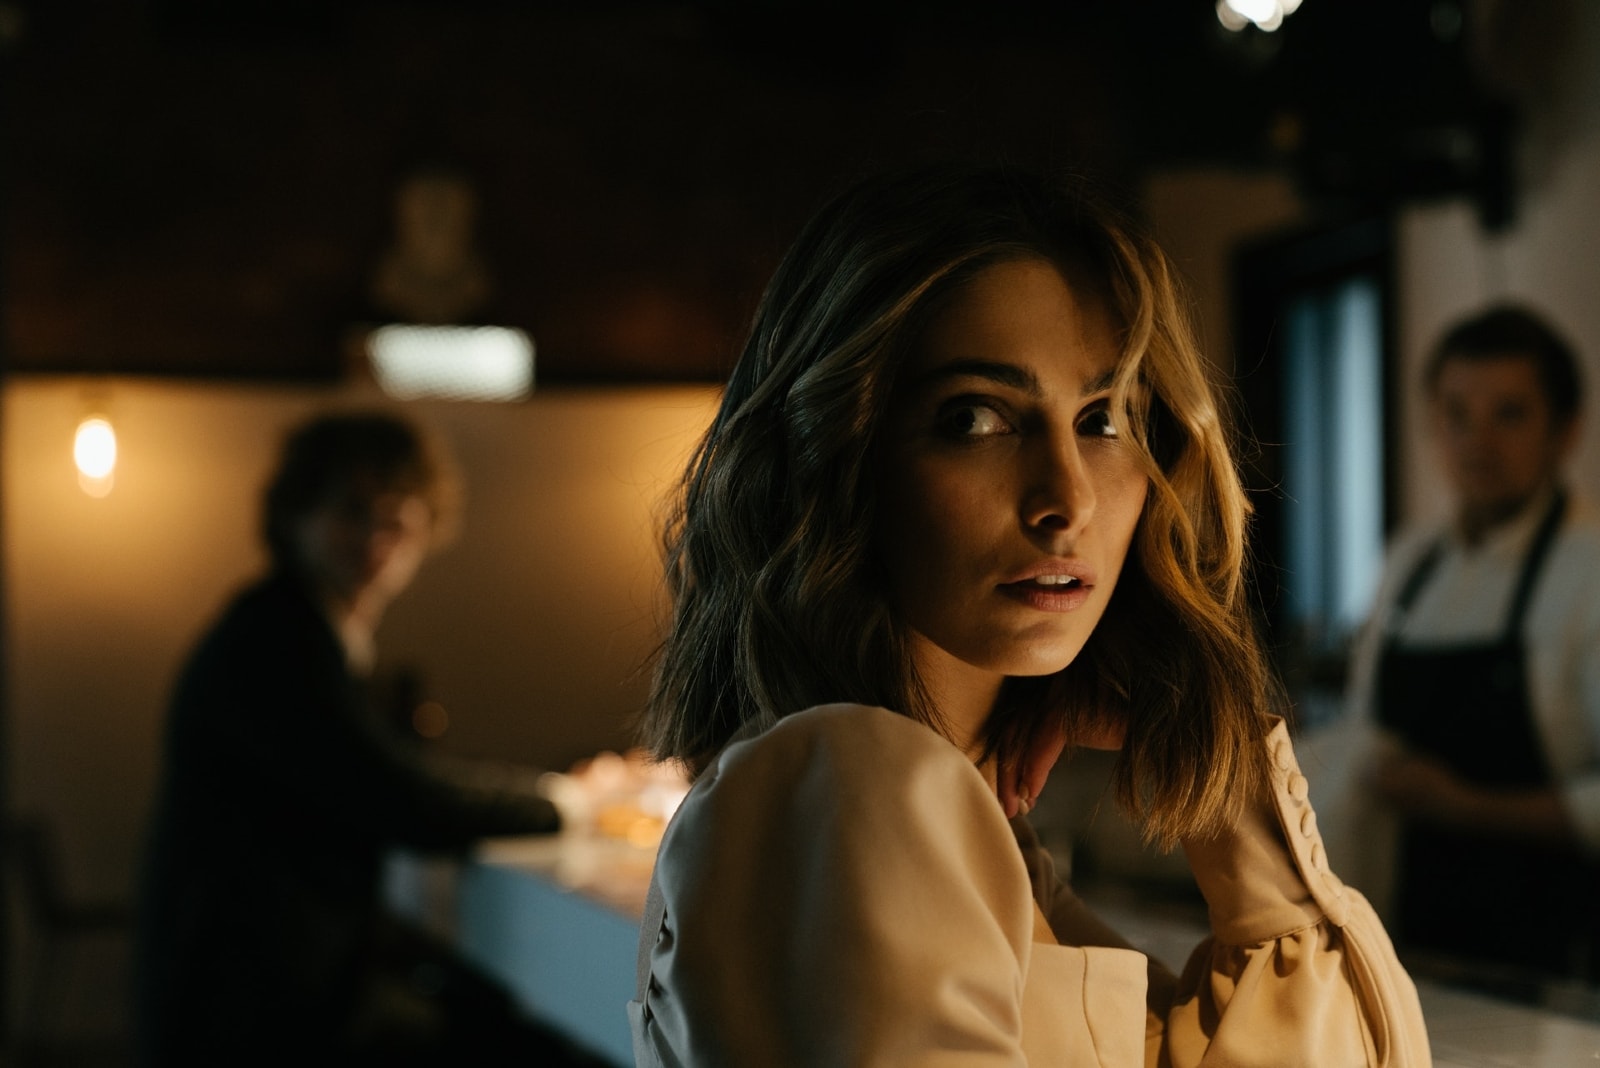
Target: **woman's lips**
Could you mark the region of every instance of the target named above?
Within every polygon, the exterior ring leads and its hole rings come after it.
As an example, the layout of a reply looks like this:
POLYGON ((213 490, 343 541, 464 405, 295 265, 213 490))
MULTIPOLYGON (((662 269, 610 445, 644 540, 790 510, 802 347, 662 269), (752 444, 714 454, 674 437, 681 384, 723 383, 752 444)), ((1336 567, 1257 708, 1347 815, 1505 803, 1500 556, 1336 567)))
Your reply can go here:
POLYGON ((1006 596, 1042 611, 1057 612, 1071 611, 1083 605, 1094 586, 1093 570, 1076 560, 1042 562, 1033 566, 997 587, 1006 596))
POLYGON ((1045 585, 1030 580, 1002 584, 997 588, 1005 596, 1039 610, 1050 612, 1067 612, 1082 606, 1088 598, 1091 587, 1075 582, 1065 585, 1045 585))

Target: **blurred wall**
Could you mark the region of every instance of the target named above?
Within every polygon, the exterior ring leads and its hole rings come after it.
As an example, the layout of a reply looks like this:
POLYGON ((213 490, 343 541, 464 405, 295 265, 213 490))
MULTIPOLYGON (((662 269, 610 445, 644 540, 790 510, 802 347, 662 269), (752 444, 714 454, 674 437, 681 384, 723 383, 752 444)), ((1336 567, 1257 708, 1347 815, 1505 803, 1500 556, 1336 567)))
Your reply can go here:
MULTIPOLYGON (((1206 165, 1158 170, 1143 183, 1143 199, 1149 226, 1168 254, 1182 279, 1200 349, 1217 371, 1218 381, 1226 383, 1241 363, 1232 332, 1232 251, 1238 244, 1306 222, 1308 210, 1288 176, 1278 172, 1206 165)), ((1245 367, 1256 358, 1243 353, 1245 367)))
MULTIPOLYGON (((3 460, 12 808, 45 812, 62 832, 69 887, 84 896, 128 893, 158 768, 159 731, 169 690, 182 657, 231 592, 263 567, 256 531, 259 495, 285 428, 321 407, 383 403, 355 387, 334 390, 45 377, 14 379, 4 387, 0 447, 3 460), (122 452, 111 495, 96 500, 80 490, 70 455, 73 428, 90 407, 106 411, 115 423, 122 452)), ((413 665, 453 718, 443 743, 456 751, 562 768, 588 753, 628 744, 627 722, 646 692, 638 668, 654 646, 660 573, 656 548, 656 505, 712 413, 716 391, 702 387, 551 389, 515 405, 411 404, 405 410, 448 442, 463 476, 467 503, 459 536, 423 569, 412 589, 393 606, 379 634, 381 666, 413 665)))
POLYGON ((963 11, 869 3, 819 10, 808 5, 646 0, 628 5, 449 0, 214 3, 204 0, 53 0, 37 4, 0 87, 0 125, 7 149, 0 315, 10 369, 336 380, 347 327, 392 316, 372 301, 370 273, 395 237, 395 184, 418 165, 445 162, 464 171, 479 199, 470 245, 487 263, 491 290, 474 320, 521 326, 538 336, 544 381, 629 382, 724 378, 758 291, 797 224, 839 183, 890 162, 972 155, 1084 168, 1115 178, 1127 170, 1121 127, 1137 65, 1121 60, 1121 19, 1078 4, 963 11))

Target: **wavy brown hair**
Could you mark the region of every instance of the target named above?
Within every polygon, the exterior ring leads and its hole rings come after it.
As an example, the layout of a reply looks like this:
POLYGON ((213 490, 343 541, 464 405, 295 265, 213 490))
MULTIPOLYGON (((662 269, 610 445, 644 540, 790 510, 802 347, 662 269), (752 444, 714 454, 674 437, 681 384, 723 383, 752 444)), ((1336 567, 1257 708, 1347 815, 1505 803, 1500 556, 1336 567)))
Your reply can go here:
POLYGON ((714 420, 689 464, 663 536, 673 612, 642 723, 644 741, 658 757, 681 759, 697 774, 736 732, 820 703, 845 701, 884 706, 943 729, 913 666, 905 627, 887 601, 874 549, 873 454, 899 369, 932 315, 984 267, 1032 256, 1094 283, 1119 329, 1122 352, 1112 400, 1152 486, 1126 564, 1102 621, 1074 662, 1053 677, 1009 680, 986 739, 989 752, 1011 762, 1063 716, 1070 725, 1112 715, 1126 718, 1129 731, 1113 777, 1117 795, 1159 843, 1216 830, 1265 771, 1258 739, 1278 693, 1256 634, 1244 584, 1247 505, 1228 447, 1227 432, 1167 259, 1154 242, 1079 182, 1053 180, 1007 168, 934 167, 870 179, 839 195, 808 223, 775 271, 714 420))

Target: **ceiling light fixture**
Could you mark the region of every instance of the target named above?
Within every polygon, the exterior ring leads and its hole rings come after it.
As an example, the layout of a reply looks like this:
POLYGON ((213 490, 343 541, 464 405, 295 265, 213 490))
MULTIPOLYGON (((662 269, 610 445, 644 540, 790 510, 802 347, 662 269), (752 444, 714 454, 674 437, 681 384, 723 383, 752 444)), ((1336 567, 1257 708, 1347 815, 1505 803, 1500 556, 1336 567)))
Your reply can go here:
POLYGON ((366 350, 374 378, 385 393, 401 401, 425 398, 479 401, 512 401, 526 398, 534 387, 534 343, 526 332, 514 328, 481 326, 470 327, 391 324, 372 331, 366 338, 366 350))

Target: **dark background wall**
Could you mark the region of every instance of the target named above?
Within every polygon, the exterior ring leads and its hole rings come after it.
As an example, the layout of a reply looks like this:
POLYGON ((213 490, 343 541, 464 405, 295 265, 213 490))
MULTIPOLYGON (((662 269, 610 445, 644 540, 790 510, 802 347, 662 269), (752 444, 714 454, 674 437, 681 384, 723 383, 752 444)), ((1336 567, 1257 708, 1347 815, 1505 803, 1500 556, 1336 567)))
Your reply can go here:
POLYGON ((325 379, 341 374, 346 331, 374 314, 365 301, 366 278, 393 231, 391 197, 398 179, 421 161, 447 161, 469 174, 480 196, 478 244, 493 273, 494 297, 480 318, 524 327, 536 337, 544 380, 712 379, 724 373, 761 283, 796 226, 827 192, 864 170, 920 157, 975 156, 1086 170, 1130 192, 1148 169, 1188 158, 1296 168, 1315 194, 1350 199, 1456 189, 1483 180, 1483 160, 1446 158, 1417 129, 1464 128, 1469 155, 1485 126, 1463 34, 1436 14, 1462 5, 1411 0, 1310 0, 1277 35, 1223 32, 1209 0, 1061 0, 1057 2, 686 0, 677 3, 297 0, 43 0, 13 4, 2 127, 6 153, 4 324, 12 369, 325 379))
POLYGON ((725 371, 740 327, 780 249, 821 194, 860 170, 927 155, 997 155, 1118 172, 1123 162, 1110 130, 1117 107, 1093 49, 1055 27, 1041 38, 1025 18, 891 30, 902 12, 676 5, 191 3, 39 5, 13 58, 5 119, 10 161, 6 319, 14 370, 90 370, 315 378, 339 374, 342 331, 366 317, 365 279, 392 232, 392 190, 409 166, 445 160, 471 175, 480 195, 479 247, 492 269, 496 295, 481 317, 526 328, 538 339, 542 378, 713 378, 725 371))

